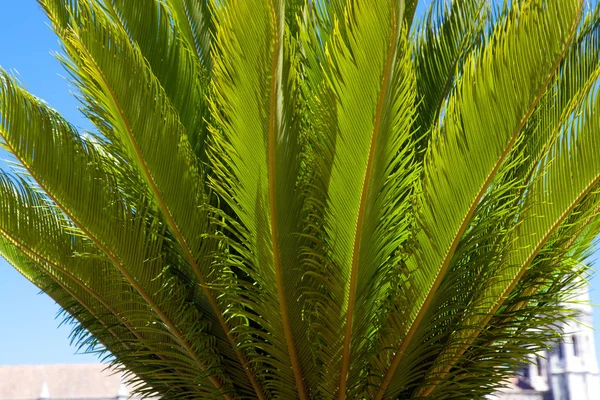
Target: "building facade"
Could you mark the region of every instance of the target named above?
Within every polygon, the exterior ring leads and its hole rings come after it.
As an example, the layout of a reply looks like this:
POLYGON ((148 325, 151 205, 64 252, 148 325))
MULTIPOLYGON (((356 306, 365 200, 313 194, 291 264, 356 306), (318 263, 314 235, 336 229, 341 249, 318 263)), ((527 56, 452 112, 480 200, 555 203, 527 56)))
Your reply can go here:
POLYGON ((589 304, 589 294, 586 287, 570 307, 575 309, 580 313, 576 321, 571 321, 564 329, 564 339, 553 350, 532 359, 532 363, 525 367, 521 375, 513 379, 509 388, 496 396, 501 400, 596 400, 600 399, 600 381, 596 350, 592 325, 592 308, 589 304))
POLYGON ((132 389, 124 381, 122 375, 107 369, 107 365, 99 364, 71 364, 67 365, 36 365, 14 366, 0 366, 0 400, 135 400, 140 398, 131 396, 132 389))

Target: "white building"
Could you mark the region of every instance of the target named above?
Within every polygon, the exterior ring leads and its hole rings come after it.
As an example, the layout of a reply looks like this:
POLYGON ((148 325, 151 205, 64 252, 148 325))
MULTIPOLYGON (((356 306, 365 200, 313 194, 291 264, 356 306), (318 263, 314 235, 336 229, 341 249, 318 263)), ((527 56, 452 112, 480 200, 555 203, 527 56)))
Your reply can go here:
POLYGON ((0 400, 101 400, 127 400, 140 399, 130 395, 132 389, 123 382, 122 376, 106 369, 107 365, 97 364, 80 365, 74 364, 68 365, 45 365, 23 366, 0 366, 0 400))
POLYGON ((534 362, 525 368, 522 375, 511 382, 511 387, 494 397, 503 400, 596 400, 600 399, 600 382, 592 322, 592 308, 589 304, 589 294, 585 289, 577 299, 577 303, 569 306, 579 311, 580 315, 577 320, 569 323, 565 328, 564 340, 551 352, 535 358, 534 362))

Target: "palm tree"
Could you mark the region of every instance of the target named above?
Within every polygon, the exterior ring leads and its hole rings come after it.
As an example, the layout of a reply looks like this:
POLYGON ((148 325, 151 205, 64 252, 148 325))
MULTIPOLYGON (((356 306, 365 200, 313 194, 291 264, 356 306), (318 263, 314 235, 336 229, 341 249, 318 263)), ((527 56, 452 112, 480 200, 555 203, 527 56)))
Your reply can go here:
POLYGON ((0 76, 0 133, 3 147, 16 157, 14 171, 0 175, 0 252, 15 268, 59 303, 74 326, 73 339, 88 351, 98 351, 128 373, 141 395, 159 394, 166 399, 380 399, 385 398, 476 399, 494 391, 533 353, 551 346, 561 333, 557 327, 573 314, 560 306, 586 278, 585 260, 600 229, 600 103, 598 99, 600 68, 600 8, 592 9, 579 0, 514 0, 500 7, 484 0, 436 0, 422 19, 414 17, 417 0, 39 0, 63 45, 62 61, 77 88, 83 111, 96 129, 81 133, 4 71, 0 76))

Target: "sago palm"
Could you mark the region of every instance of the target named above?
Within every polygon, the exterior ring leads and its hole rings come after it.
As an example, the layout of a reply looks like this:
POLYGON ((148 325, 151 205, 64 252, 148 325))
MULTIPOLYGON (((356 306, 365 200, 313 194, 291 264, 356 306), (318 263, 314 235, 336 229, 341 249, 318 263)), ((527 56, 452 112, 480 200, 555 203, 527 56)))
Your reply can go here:
POLYGON ((229 399, 479 399, 492 392, 533 353, 553 344, 562 321, 572 315, 560 306, 586 277, 585 258, 600 227, 600 105, 598 98, 600 67, 600 12, 578 0, 514 0, 501 7, 485 0, 436 0, 423 17, 415 16, 417 0, 40 0, 64 48, 60 57, 78 90, 83 112, 96 127, 90 132, 79 131, 5 72, 0 77, 0 133, 3 147, 15 156, 13 172, 0 176, 0 227, 2 255, 19 271, 59 303, 74 326, 74 338, 84 349, 97 350, 129 373, 141 394, 158 394, 166 399, 224 398, 229 399))

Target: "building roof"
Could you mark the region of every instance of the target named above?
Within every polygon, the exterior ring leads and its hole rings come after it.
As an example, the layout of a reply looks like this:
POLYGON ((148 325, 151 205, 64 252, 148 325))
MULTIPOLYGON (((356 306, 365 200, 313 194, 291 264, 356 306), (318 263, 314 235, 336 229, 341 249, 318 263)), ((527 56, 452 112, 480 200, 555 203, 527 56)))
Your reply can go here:
POLYGON ((81 400, 93 399, 97 400, 123 398, 131 392, 131 388, 121 382, 122 375, 107 369, 107 365, 99 364, 70 364, 67 365, 4 366, 0 366, 0 400, 36 400, 40 399, 81 400))

